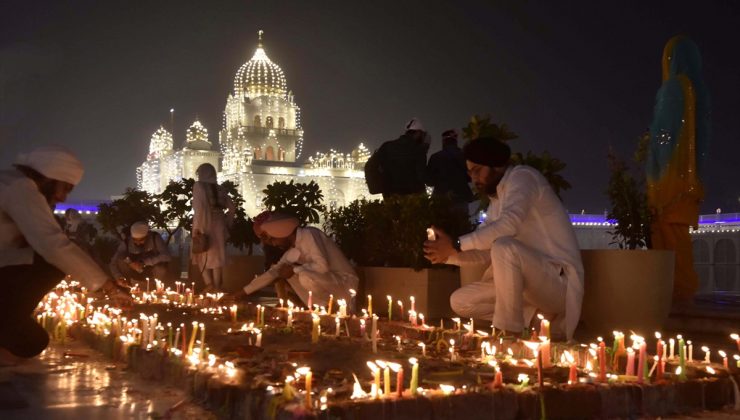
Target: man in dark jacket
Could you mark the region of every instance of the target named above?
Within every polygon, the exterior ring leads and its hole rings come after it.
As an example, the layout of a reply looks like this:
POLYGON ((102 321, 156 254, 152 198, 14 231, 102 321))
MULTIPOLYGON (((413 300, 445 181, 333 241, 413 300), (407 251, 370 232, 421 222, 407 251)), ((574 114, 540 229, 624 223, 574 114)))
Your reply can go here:
POLYGON ((405 125, 406 132, 397 139, 385 142, 373 155, 366 166, 366 172, 371 171, 380 174, 382 186, 382 192, 384 200, 393 195, 405 195, 425 192, 425 184, 426 156, 430 141, 430 137, 418 119, 414 118, 405 125))
POLYGON ((430 158, 426 170, 426 184, 434 188, 433 195, 449 195, 453 203, 467 210, 467 204, 473 200, 473 195, 469 185, 470 180, 465 163, 465 159, 463 155, 462 150, 457 143, 457 134, 455 130, 447 130, 442 135, 442 150, 433 154, 430 158))

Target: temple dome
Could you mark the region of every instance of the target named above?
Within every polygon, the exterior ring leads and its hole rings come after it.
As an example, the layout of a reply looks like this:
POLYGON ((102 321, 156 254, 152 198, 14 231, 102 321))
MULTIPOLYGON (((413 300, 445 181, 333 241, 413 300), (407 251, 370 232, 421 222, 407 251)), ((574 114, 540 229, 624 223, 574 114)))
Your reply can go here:
POLYGON ((285 97, 287 92, 286 85, 286 80, 282 69, 276 64, 270 60, 266 54, 262 44, 262 37, 263 31, 260 30, 258 46, 254 54, 250 60, 241 66, 237 72, 234 83, 234 92, 237 97, 244 96, 251 98, 262 96, 285 97))

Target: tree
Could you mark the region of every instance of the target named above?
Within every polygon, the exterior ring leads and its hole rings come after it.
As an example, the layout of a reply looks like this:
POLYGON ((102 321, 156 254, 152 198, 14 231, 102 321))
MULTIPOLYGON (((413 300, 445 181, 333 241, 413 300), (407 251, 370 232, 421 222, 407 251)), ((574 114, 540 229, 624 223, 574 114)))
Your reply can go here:
POLYGON ((104 203, 99 205, 98 211, 97 220, 103 230, 120 238, 120 232, 126 232, 131 225, 139 221, 145 221, 151 224, 160 212, 156 197, 148 192, 129 188, 124 193, 122 198, 115 200, 109 204, 104 203))
POLYGON ((294 215, 299 219, 301 226, 319 223, 321 215, 326 209, 323 203, 323 195, 318 184, 311 180, 308 184, 302 183, 295 183, 292 180, 288 183, 281 180, 267 186, 263 191, 264 194, 263 203, 267 210, 272 211, 289 213, 294 215))

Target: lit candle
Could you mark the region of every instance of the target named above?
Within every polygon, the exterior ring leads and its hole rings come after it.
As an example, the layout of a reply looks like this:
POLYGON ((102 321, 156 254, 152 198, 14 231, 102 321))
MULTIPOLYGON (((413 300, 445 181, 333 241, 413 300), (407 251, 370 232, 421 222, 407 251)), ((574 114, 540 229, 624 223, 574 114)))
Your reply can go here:
POLYGON ((740 335, 736 333, 732 333, 730 336, 730 338, 735 341, 739 352, 740 350, 740 335))
POLYGON ((308 307, 308 311, 311 312, 313 307, 312 302, 312 291, 309 291, 308 294, 308 301, 307 305, 308 307))
POLYGON ((397 300, 397 303, 399 307, 399 312, 401 320, 402 321, 403 321, 404 307, 403 303, 401 300, 397 300))
POLYGON ((304 367, 297 369, 297 372, 305 376, 305 382, 306 396, 305 401, 306 405, 309 409, 312 408, 312 372, 309 367, 304 367))
POLYGON ((402 340, 400 336, 395 336, 395 338, 397 341, 397 350, 400 352, 402 352, 403 348, 402 347, 402 340))
POLYGON ((392 310, 393 304, 392 297, 389 295, 387 295, 388 307, 388 319, 389 321, 392 320, 392 310))
MULTIPOLYGON (((179 340, 180 334, 180 327, 176 328, 174 343, 174 345, 177 345, 179 340)), ((174 348, 173 346, 172 348, 174 348)))
POLYGON ((182 348, 181 348, 183 356, 187 356, 188 355, 187 348, 187 342, 186 344, 187 338, 186 327, 184 323, 181 323, 180 325, 182 332, 182 348))
POLYGON ((256 329, 255 331, 257 334, 256 343, 256 347, 261 347, 262 333, 260 329, 256 329))
POLYGON ((601 382, 606 382, 606 360, 605 343, 602 338, 603 337, 598 337, 599 345, 598 355, 599 363, 599 373, 598 380, 601 382))
POLYGON ((354 314, 356 311, 356 291, 353 289, 349 289, 350 299, 350 305, 349 307, 350 313, 354 314))
POLYGON ((635 356, 634 351, 631 347, 626 349, 627 355, 627 362, 625 375, 628 376, 634 376, 634 362, 635 356))
POLYGON ((401 365, 397 363, 387 362, 391 370, 396 373, 396 396, 400 399, 403 395, 403 389, 404 373, 403 369, 401 365))
POLYGON ((703 346, 702 345, 701 350, 705 352, 705 356, 704 361, 705 364, 709 364, 711 363, 710 358, 711 351, 710 350, 707 346, 703 346))
POLYGON ((390 369, 388 365, 384 362, 380 360, 376 360, 376 364, 383 370, 383 382, 384 388, 383 393, 386 397, 390 396, 391 389, 390 378, 390 369))
POLYGON ((725 369, 729 369, 727 354, 723 351, 721 349, 718 353, 723 360, 723 365, 725 369))
POLYGON ((577 383, 577 368, 575 363, 575 359, 570 352, 566 350, 564 353, 566 361, 569 365, 569 375, 568 384, 573 385, 577 383))
POLYGON ((549 341, 550 337, 550 323, 547 319, 546 320, 542 314, 538 314, 539 319, 541 320, 540 325, 540 329, 539 336, 543 336, 547 338, 549 341))
POLYGON ((330 294, 327 306, 327 314, 330 315, 332 314, 333 298, 333 294, 330 294))
POLYGON ((237 305, 235 304, 230 307, 231 313, 232 323, 236 323, 237 321, 237 305))
POLYGON ((415 312, 415 298, 414 296, 410 296, 410 310, 415 312))
POLYGON ((167 346, 168 348, 172 348, 173 342, 173 332, 172 325, 169 321, 167 324, 168 328, 168 337, 167 346))
POLYGON ((337 301, 339 305, 339 315, 342 317, 346 317, 347 315, 347 309, 346 300, 342 299, 341 299, 337 301))
POLYGON ((682 335, 677 335, 678 341, 679 363, 678 372, 679 380, 684 381, 687 379, 686 371, 686 348, 682 335))
POLYGON ((455 360, 455 341, 454 339, 450 339, 449 341, 450 345, 449 349, 450 357, 450 361, 454 362, 455 360))
POLYGON ((363 339, 366 339, 366 334, 365 319, 360 319, 360 334, 363 339))
POLYGON ((740 355, 735 354, 734 356, 733 354, 733 359, 736 361, 736 365, 739 370, 740 368, 740 355))
POLYGON ((687 341, 688 347, 688 362, 693 362, 693 345, 691 340, 689 340, 687 341))
POLYGON ((372 295, 367 295, 367 310, 368 316, 373 316, 372 305, 372 295))
POLYGON ((192 354, 193 348, 195 341, 198 327, 198 323, 197 321, 193 321, 192 323, 193 327, 187 353, 188 356, 192 354))
POLYGON ((340 333, 340 316, 337 314, 335 317, 335 336, 338 337, 339 337, 340 333))
POLYGON ((672 359, 673 359, 675 354, 675 350, 674 348, 675 342, 674 338, 670 338, 669 341, 669 350, 670 348, 669 354, 669 358, 672 359))
POLYGON ((318 315, 314 314, 312 316, 312 331, 311 340, 313 344, 314 344, 318 343, 319 339, 320 329, 319 331, 320 325, 320 318, 318 315))
POLYGON ((489 361, 489 364, 494 367, 495 371, 494 380, 492 384, 492 388, 499 388, 503 387, 503 378, 502 373, 499 366, 498 365, 495 361, 489 361))
POLYGON ((418 386, 418 363, 417 359, 412 357, 413 358, 409 358, 409 362, 412 366, 412 373, 410 383, 410 390, 412 395, 416 395, 418 386))
POLYGON ((638 366, 638 370, 637 374, 638 378, 638 383, 643 383, 645 378, 646 371, 647 365, 647 360, 646 343, 643 338, 639 345, 638 366))
POLYGON ((282 309, 284 306, 284 299, 280 298, 279 301, 279 307, 282 309))
POLYGON ((373 353, 377 353, 377 323, 378 317, 374 314, 373 313, 372 318, 371 335, 372 345, 372 349, 373 353))
POLYGON ((549 339, 544 336, 539 337, 541 341, 540 346, 540 351, 542 354, 543 368, 548 368, 552 366, 551 357, 551 344, 549 339))
POLYGON ((199 325, 201 336, 201 345, 200 343, 201 354, 203 354, 203 350, 205 345, 205 325, 202 323, 199 324, 199 325))
POLYGON ((380 392, 380 370, 378 366, 374 363, 368 360, 367 365, 371 370, 373 374, 374 378, 374 383, 372 391, 372 397, 378 399, 380 392))
POLYGON ((618 370, 620 357, 626 354, 626 350, 624 344, 624 334, 618 331, 614 331, 613 334, 615 338, 613 347, 613 351, 612 370, 616 372, 618 370))
POLYGON ((425 328, 426 328, 425 322, 424 319, 424 315, 421 313, 419 313, 418 317, 421 323, 421 326, 425 328))
POLYGON ((287 316, 287 326, 288 328, 292 328, 293 321, 292 310, 290 309, 288 309, 287 316))
POLYGON ((413 327, 417 326, 417 316, 415 311, 411 310, 409 312, 409 320, 413 327))
POLYGON ((425 343, 421 342, 417 344, 422 348, 422 356, 425 357, 426 357, 426 347, 425 343))

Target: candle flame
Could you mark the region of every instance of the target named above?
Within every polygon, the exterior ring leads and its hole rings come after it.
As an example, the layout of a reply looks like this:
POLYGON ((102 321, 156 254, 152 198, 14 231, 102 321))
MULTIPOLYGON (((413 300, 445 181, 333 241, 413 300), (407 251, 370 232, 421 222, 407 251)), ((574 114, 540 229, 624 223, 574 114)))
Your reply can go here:
POLYGON ((441 384, 440 383, 440 388, 442 391, 444 395, 449 395, 455 391, 455 387, 451 385, 441 384))
POLYGON ((402 367, 400 364, 392 362, 387 362, 388 367, 394 372, 396 372, 396 373, 400 371, 402 367))
POLYGON ((730 335, 730 338, 734 340, 738 340, 740 339, 740 335, 736 334, 738 333, 734 333, 730 335))
POLYGON ((367 393, 365 393, 356 375, 353 373, 354 380, 355 380, 353 388, 353 392, 351 396, 349 397, 352 399, 365 398, 367 397, 367 393))
POLYGON ((714 370, 711 366, 706 366, 706 371, 711 374, 713 375, 716 374, 715 368, 714 370))
POLYGON ((386 362, 381 360, 376 360, 375 362, 380 369, 385 369, 387 366, 386 362))
POLYGON ((682 371, 682 369, 680 366, 676 368, 675 373, 677 375, 681 375, 682 371))
POLYGON ((379 369, 377 365, 371 361, 369 361, 368 360, 367 365, 373 373, 377 372, 379 369))
POLYGON ((573 355, 567 350, 565 350, 563 354, 567 362, 567 363, 571 364, 574 363, 575 360, 573 355))
POLYGON ((415 358, 412 357, 408 359, 410 364, 413 365, 417 364, 418 362, 419 361, 415 358))

